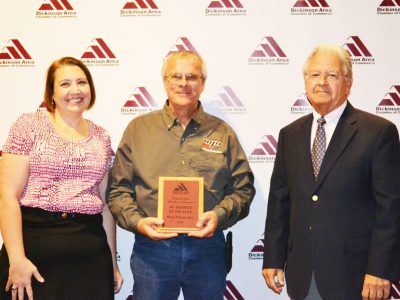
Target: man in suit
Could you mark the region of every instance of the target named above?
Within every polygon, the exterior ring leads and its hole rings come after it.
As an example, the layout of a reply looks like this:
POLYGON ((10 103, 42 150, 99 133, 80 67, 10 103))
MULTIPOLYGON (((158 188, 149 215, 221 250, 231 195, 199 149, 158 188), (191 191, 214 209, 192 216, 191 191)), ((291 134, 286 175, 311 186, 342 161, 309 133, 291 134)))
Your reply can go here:
POLYGON ((390 280, 400 279, 400 160, 399 137, 396 126, 387 120, 354 108, 347 99, 352 85, 352 62, 346 50, 339 46, 321 45, 312 52, 304 66, 304 79, 308 99, 313 109, 312 114, 303 117, 283 128, 279 136, 277 155, 271 180, 266 223, 263 268, 263 275, 268 286, 276 293, 281 293, 286 278, 288 295, 293 299, 353 300, 358 299, 387 299, 390 291, 390 280))

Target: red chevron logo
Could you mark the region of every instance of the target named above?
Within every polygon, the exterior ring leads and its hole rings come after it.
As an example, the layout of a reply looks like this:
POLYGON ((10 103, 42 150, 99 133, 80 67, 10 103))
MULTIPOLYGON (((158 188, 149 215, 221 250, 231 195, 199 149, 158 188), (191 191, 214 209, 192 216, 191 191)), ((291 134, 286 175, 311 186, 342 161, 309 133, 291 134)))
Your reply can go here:
POLYGON ((273 37, 269 36, 267 36, 262 38, 261 43, 257 46, 256 50, 252 53, 251 57, 255 58, 260 57, 275 57, 286 58, 286 55, 278 44, 273 37))
POLYGON ((56 10, 60 11, 67 10, 74 10, 73 8, 67 0, 51 0, 49 1, 43 1, 46 3, 44 3, 40 6, 39 11, 51 11, 56 10))
POLYGON ((86 59, 108 58, 114 59, 116 57, 102 38, 96 38, 92 40, 92 44, 88 47, 88 50, 84 52, 81 58, 86 59))
POLYGON ((294 103, 291 107, 291 113, 294 114, 307 114, 312 112, 312 108, 308 101, 306 93, 301 93, 297 98, 294 103))
POLYGON ((383 0, 381 4, 379 5, 382 7, 389 7, 400 6, 400 0, 383 0))
POLYGON ((10 39, 7 44, 2 50, 0 53, 0 59, 8 60, 9 59, 32 59, 28 52, 26 50, 22 45, 18 39, 10 39))
POLYGON ((125 107, 157 107, 157 104, 149 93, 145 87, 137 87, 134 91, 129 97, 124 106, 125 107))
POLYGON ((257 144, 256 148, 252 151, 251 155, 255 155, 262 156, 271 155, 275 156, 277 151, 277 144, 278 144, 275 138, 271 135, 266 135, 262 137, 261 141, 257 144))
POLYGON ((389 297, 391 297, 388 299, 399 300, 400 298, 400 282, 396 282, 398 283, 392 283, 391 288, 391 292, 389 297))
POLYGON ((352 57, 363 57, 361 56, 368 57, 372 57, 372 55, 365 45, 358 36, 350 36, 347 40, 344 46, 352 57))
POLYGON ((310 106, 308 101, 306 93, 301 93, 295 101, 293 105, 295 107, 308 107, 310 106))
POLYGON ((329 7, 328 3, 324 0, 298 0, 293 7, 329 7))
POLYGON ((187 37, 181 37, 177 39, 176 42, 171 48, 167 55, 168 55, 173 52, 182 51, 186 50, 187 51, 191 51, 197 53, 198 53, 192 44, 187 37))
POLYGON ((124 5, 123 9, 159 9, 153 0, 136 0, 134 1, 129 1, 124 5))
POLYGON ((244 8, 240 1, 238 0, 221 0, 219 1, 213 1, 209 4, 208 8, 244 8))
POLYGON ((293 7, 329 7, 328 3, 324 0, 298 0, 293 7))
POLYGON ((45 103, 43 100, 37 109, 38 113, 40 111, 46 111, 47 110, 46 107, 45 103))
POLYGON ((244 107, 244 106, 240 100, 231 87, 227 86, 223 86, 215 96, 215 100, 218 101, 219 106, 224 107, 244 107))
POLYGON ((252 249, 251 252, 263 252, 264 250, 264 239, 259 239, 256 244, 252 249))
POLYGON ((240 293, 233 283, 229 280, 227 280, 226 283, 226 288, 224 294, 224 299, 227 300, 244 300, 243 296, 240 293))
POLYGON ((381 101, 378 106, 400 106, 400 85, 393 85, 388 92, 381 101))

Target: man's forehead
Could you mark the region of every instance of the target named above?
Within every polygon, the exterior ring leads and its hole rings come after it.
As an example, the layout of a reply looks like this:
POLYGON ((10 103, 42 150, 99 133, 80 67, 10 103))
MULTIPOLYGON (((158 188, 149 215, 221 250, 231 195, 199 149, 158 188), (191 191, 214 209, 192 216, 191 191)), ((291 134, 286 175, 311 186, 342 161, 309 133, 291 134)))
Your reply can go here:
POLYGON ((340 70, 342 66, 340 59, 337 54, 330 52, 320 52, 322 53, 318 53, 310 60, 309 69, 318 68, 329 68, 333 69, 340 70))
POLYGON ((196 69, 201 69, 201 64, 199 60, 194 57, 176 57, 178 58, 174 58, 168 63, 167 68, 168 69, 191 68, 196 69))

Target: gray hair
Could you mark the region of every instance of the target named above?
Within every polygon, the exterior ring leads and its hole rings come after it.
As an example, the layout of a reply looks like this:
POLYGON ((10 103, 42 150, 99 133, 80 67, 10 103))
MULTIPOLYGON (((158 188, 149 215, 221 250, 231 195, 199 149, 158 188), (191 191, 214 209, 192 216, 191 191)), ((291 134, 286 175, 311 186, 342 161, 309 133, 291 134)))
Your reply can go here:
POLYGON ((340 60, 342 64, 342 68, 344 73, 344 76, 349 79, 352 79, 353 74, 352 73, 352 63, 351 58, 347 50, 340 46, 336 45, 317 45, 307 59, 304 65, 303 70, 303 74, 306 74, 308 70, 310 62, 313 57, 319 53, 324 52, 332 53, 337 55, 340 60))
POLYGON ((192 51, 182 50, 180 51, 176 51, 169 53, 166 57, 163 62, 162 69, 162 76, 164 80, 167 75, 166 72, 169 63, 172 59, 176 59, 187 58, 193 60, 198 60, 201 64, 201 69, 202 77, 203 81, 205 81, 207 77, 207 72, 206 65, 204 61, 200 55, 192 51))

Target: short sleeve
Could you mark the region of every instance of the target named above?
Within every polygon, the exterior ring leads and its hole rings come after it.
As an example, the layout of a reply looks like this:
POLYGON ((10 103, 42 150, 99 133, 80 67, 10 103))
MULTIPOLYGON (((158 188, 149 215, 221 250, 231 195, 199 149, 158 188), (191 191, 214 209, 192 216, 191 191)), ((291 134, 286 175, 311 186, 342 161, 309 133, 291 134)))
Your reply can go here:
POLYGON ((32 114, 23 114, 14 122, 9 132, 9 134, 2 151, 7 153, 23 155, 28 155, 31 150, 33 143, 34 138, 33 123, 32 114))

